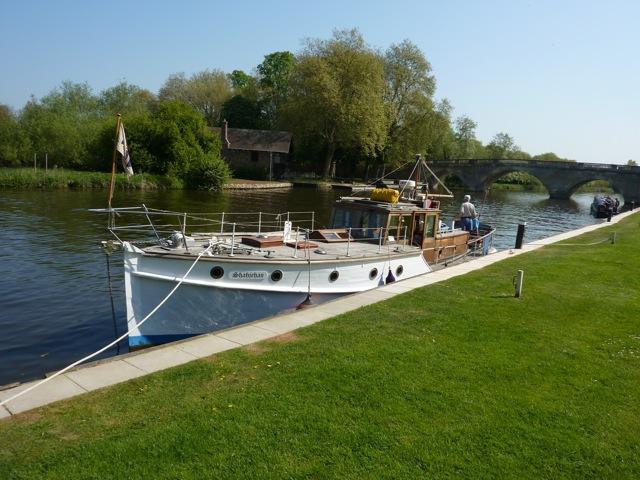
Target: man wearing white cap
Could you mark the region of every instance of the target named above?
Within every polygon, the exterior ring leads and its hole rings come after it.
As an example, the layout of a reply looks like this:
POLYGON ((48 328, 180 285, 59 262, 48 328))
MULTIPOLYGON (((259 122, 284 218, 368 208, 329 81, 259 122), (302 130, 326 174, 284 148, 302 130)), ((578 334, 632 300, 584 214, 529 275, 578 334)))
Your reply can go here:
POLYGON ((464 196, 464 201, 461 206, 460 213, 461 224, 461 228, 466 231, 472 231, 474 222, 477 216, 476 210, 474 205, 470 201, 471 198, 469 194, 464 196))

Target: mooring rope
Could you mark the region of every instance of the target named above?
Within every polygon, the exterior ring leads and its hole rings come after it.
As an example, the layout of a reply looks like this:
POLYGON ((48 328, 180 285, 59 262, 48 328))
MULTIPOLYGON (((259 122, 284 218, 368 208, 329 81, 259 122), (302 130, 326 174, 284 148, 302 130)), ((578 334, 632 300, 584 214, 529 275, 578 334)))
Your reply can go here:
MULTIPOLYGON (((91 354, 71 364, 48 377, 22 391, 0 402, 0 406, 3 406, 53 379, 66 372, 72 368, 92 358, 117 344, 129 335, 129 330, 112 342, 91 354)), ((210 250, 212 246, 210 245, 205 249, 199 253, 197 257, 184 275, 177 284, 161 302, 135 326, 138 327, 147 321, 176 291, 191 272, 202 256, 210 250)))

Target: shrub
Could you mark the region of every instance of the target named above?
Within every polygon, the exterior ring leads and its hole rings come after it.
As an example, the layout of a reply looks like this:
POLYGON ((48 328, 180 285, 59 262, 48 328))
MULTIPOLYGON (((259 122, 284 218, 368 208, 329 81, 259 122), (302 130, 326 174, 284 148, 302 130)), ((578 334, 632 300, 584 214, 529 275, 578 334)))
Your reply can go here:
POLYGON ((220 156, 210 153, 205 156, 192 161, 189 169, 183 176, 186 186, 191 189, 210 190, 220 190, 230 176, 230 171, 228 166, 220 156))

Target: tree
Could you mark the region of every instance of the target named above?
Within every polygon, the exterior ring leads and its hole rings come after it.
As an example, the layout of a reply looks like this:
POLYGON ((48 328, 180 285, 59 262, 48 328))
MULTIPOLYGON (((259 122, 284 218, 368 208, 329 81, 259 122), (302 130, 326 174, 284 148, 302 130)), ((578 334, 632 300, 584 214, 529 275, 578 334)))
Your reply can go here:
POLYGON ((546 152, 548 153, 539 154, 532 157, 533 160, 544 161, 561 161, 563 160, 554 153, 552 152, 546 152))
POLYGON ((478 125, 472 119, 466 116, 461 116, 456 119, 455 126, 455 136, 458 147, 458 155, 463 158, 474 158, 476 153, 477 141, 475 134, 475 130, 478 125))
MULTIPOLYGON (((190 188, 218 189, 226 180, 230 173, 228 167, 220 155, 220 141, 207 125, 201 114, 190 105, 180 101, 161 101, 151 109, 150 115, 134 115, 128 118, 125 123, 128 144, 135 170, 167 175, 183 179, 190 188)), ((109 159, 113 148, 115 118, 110 118, 104 125, 100 134, 98 157, 109 159)))
POLYGON ((353 148, 365 155, 373 155, 382 148, 386 135, 386 115, 383 99, 384 86, 383 64, 379 56, 367 46, 357 30, 336 31, 330 40, 310 40, 298 58, 291 75, 289 96, 284 108, 285 122, 302 143, 313 141, 321 145, 325 152, 323 170, 324 176, 329 176, 336 148, 353 148))
POLYGON ((160 100, 179 100, 191 105, 204 116, 208 126, 218 126, 221 120, 220 116, 223 103, 232 96, 232 91, 230 81, 227 75, 220 70, 205 70, 192 75, 188 80, 183 73, 174 74, 169 77, 161 88, 159 94, 160 100))
POLYGON ((255 83, 255 79, 241 70, 233 70, 228 76, 230 82, 232 87, 236 93, 238 93, 255 83))
POLYGON ((155 96, 149 91, 134 85, 129 84, 126 82, 122 82, 117 85, 106 89, 102 91, 99 97, 99 101, 101 109, 106 114, 113 115, 120 113, 124 116, 128 116, 136 114, 148 113, 152 105, 155 100, 155 96))
POLYGON ((101 114, 98 99, 92 92, 88 84, 78 84, 70 82, 63 82, 61 86, 55 89, 39 100, 32 98, 23 109, 20 114, 20 126, 26 134, 34 152, 41 155, 48 154, 50 163, 59 166, 77 168, 86 168, 91 146, 103 124, 103 118, 101 114))
POLYGON ((257 66, 258 76, 258 81, 260 89, 260 105, 264 112, 264 116, 267 123, 272 129, 277 124, 279 107, 287 96, 289 87, 289 78, 295 63, 295 56, 290 51, 279 51, 265 56, 263 62, 257 66))
POLYGON ((637 162, 632 159, 629 159, 626 164, 628 166, 638 166, 637 162))
POLYGON ((0 165, 16 167, 20 165, 20 157, 25 158, 29 152, 29 142, 20 126, 16 117, 12 111, 8 106, 0 104, 0 165))
POLYGON ((486 148, 488 153, 492 159, 503 159, 508 158, 517 151, 520 149, 515 143, 512 137, 506 133, 501 132, 496 134, 486 148))
POLYGON ((387 142, 385 148, 385 161, 392 164, 404 162, 411 154, 426 150, 426 144, 424 134, 431 123, 433 127, 434 113, 433 95, 435 91, 435 80, 431 73, 431 66, 417 46, 413 45, 409 40, 405 40, 399 44, 394 44, 385 52, 384 59, 385 93, 384 99, 388 114, 388 121, 387 142))
POLYGON ((235 128, 260 129, 264 127, 260 109, 256 101, 247 98, 241 95, 235 95, 224 103, 222 109, 222 118, 227 120, 229 125, 235 128))
POLYGON ((423 134, 425 144, 424 148, 428 159, 437 160, 447 160, 453 157, 456 149, 456 145, 454 133, 451 127, 451 115, 453 108, 450 102, 446 98, 435 104, 434 111, 428 116, 429 122, 426 129, 423 134))

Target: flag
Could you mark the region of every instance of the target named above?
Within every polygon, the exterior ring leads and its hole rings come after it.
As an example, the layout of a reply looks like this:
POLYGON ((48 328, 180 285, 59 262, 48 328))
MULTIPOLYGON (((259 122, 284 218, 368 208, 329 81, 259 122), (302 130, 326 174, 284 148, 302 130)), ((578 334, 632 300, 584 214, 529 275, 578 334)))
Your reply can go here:
POLYGON ((122 123, 120 123, 118 133, 118 137, 116 150, 121 154, 122 158, 122 162, 123 168, 127 175, 130 176, 134 174, 132 167, 129 151, 127 145, 125 133, 124 128, 122 123))

